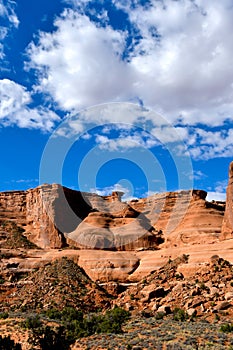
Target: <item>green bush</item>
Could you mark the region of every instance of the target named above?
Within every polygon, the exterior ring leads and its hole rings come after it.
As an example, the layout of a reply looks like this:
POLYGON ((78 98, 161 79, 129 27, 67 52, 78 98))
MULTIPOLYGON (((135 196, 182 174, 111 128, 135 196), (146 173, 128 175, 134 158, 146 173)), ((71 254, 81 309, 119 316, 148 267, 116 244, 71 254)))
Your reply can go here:
POLYGON ((0 312, 0 319, 6 319, 10 316, 9 315, 7 312, 2 312, 1 314, 0 312))
POLYGON ((158 320, 163 319, 165 315, 165 313, 163 312, 157 312, 155 315, 155 319, 158 320))
POLYGON ((23 327, 29 329, 33 329, 40 328, 42 324, 42 323, 39 316, 37 314, 36 316, 28 317, 23 323, 23 327))
POLYGON ((75 342, 76 339, 94 334, 107 333, 122 333, 122 325, 128 320, 130 313, 122 308, 116 307, 112 310, 108 310, 105 314, 91 314, 84 316, 82 312, 72 307, 67 307, 60 311, 54 308, 46 311, 46 316, 54 320, 58 320, 63 324, 55 329, 44 325, 43 324, 39 316, 28 317, 22 325, 26 328, 32 330, 32 342, 41 346, 42 350, 65 349, 69 349, 71 344, 75 342))
POLYGON ((78 321, 82 321, 83 319, 83 315, 82 311, 76 310, 75 308, 71 307, 65 307, 62 311, 62 320, 65 322, 71 322, 75 320, 78 321))
POLYGON ((79 311, 77 319, 70 319, 68 323, 64 323, 68 331, 69 339, 76 339, 84 336, 88 336, 97 333, 97 334, 104 333, 122 333, 122 326, 125 321, 129 318, 130 313, 122 308, 117 307, 107 311, 104 315, 100 314, 93 314, 89 315, 84 318, 82 314, 79 311))
POLYGON ((173 312, 173 319, 176 321, 182 321, 182 322, 188 319, 188 315, 185 311, 185 310, 179 308, 175 308, 173 312))
POLYGON ((56 320, 60 320, 62 318, 62 314, 58 309, 52 308, 53 309, 48 309, 46 312, 46 316, 51 319, 56 320))
POLYGON ((233 324, 225 323, 227 324, 222 324, 220 327, 220 331, 226 333, 228 333, 233 332, 233 324))

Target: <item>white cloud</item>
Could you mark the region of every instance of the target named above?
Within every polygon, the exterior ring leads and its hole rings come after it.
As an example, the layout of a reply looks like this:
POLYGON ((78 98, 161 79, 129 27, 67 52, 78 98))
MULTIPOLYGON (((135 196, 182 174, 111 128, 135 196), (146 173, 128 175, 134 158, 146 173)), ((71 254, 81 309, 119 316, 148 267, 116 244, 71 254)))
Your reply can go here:
MULTIPOLYGON (((31 65, 37 69, 40 76, 39 89, 44 92, 49 93, 56 102, 65 110, 77 112, 81 107, 99 103, 140 98, 144 103, 167 116, 172 123, 176 122, 178 117, 185 124, 193 125, 200 123, 211 125, 222 125, 227 118, 233 120, 233 74, 232 63, 233 40, 230 34, 233 30, 233 9, 228 0, 219 1, 215 0, 182 0, 178 1, 165 0, 161 1, 153 1, 147 6, 142 6, 137 2, 128 2, 124 8, 128 13, 131 25, 139 31, 141 38, 138 43, 135 39, 126 60, 121 57, 127 49, 126 40, 130 33, 115 30, 104 22, 106 27, 101 27, 99 22, 91 22, 87 15, 81 14, 72 10, 66 10, 61 17, 56 19, 55 23, 57 30, 52 33, 40 33, 38 44, 32 43, 28 52, 31 59, 31 65)), ((122 8, 122 1, 117 1, 116 5, 122 8)))
POLYGON ((194 131, 197 137, 197 141, 195 145, 192 145, 189 149, 190 154, 195 158, 200 159, 209 159, 219 157, 232 157, 233 151, 233 129, 218 131, 208 131, 197 127, 194 131))
POLYGON ((150 133, 154 136, 164 144, 171 143, 184 140, 187 142, 189 142, 189 133, 187 128, 181 127, 177 127, 175 128, 171 126, 160 126, 162 127, 157 127, 152 129, 150 133))
POLYGON ((165 0, 160 2, 152 1, 152 7, 138 7, 134 10, 130 10, 129 14, 132 22, 139 29, 142 37, 136 49, 132 54, 132 63, 140 75, 140 94, 147 105, 159 105, 167 116, 174 120, 180 114, 186 123, 193 124, 200 122, 207 124, 221 124, 225 118, 232 117, 232 87, 233 71, 230 66, 233 41, 228 34, 233 26, 231 19, 233 9, 228 7, 229 1, 200 1, 198 6, 194 1, 184 0, 177 1, 165 0), (160 37, 155 39, 152 32, 155 28, 160 37))
POLYGON ((208 192, 207 199, 209 201, 215 200, 218 201, 226 201, 226 191, 228 182, 227 178, 226 180, 222 180, 217 182, 216 183, 213 190, 208 192))
POLYGON ((208 201, 213 201, 211 200, 218 201, 226 201, 226 195, 225 193, 217 192, 208 192, 206 199, 208 201))
POLYGON ((16 2, 7 0, 3 2, 3 0, 0 0, 0 16, 5 18, 16 27, 18 27, 19 23, 19 21, 14 8, 16 4, 16 2))
POLYGON ((100 149, 104 150, 113 151, 120 151, 124 152, 129 149, 131 148, 135 148, 140 147, 149 149, 159 144, 157 140, 153 137, 148 134, 141 132, 130 132, 130 131, 126 133, 122 132, 121 132, 119 136, 115 138, 110 138, 104 135, 97 135, 95 140, 97 144, 98 144, 100 149))
POLYGON ((190 180, 199 180, 203 179, 207 177, 208 176, 201 171, 199 170, 194 170, 190 173, 185 173, 185 175, 189 177, 190 180))
POLYGON ((0 80, 0 125, 7 126, 16 125, 22 128, 33 128, 40 129, 46 131, 50 131, 54 126, 55 122, 59 120, 59 117, 53 112, 44 108, 30 108, 29 106, 32 101, 31 94, 27 91, 25 87, 7 79, 2 79, 4 80, 0 80))
POLYGON ((39 89, 44 92, 48 92, 63 110, 77 111, 82 107, 92 105, 100 102, 127 99, 132 86, 132 76, 131 71, 122 60, 121 56, 125 47, 125 34, 119 31, 115 31, 109 26, 103 28, 94 23, 86 16, 78 13, 72 10, 65 10, 62 16, 56 20, 55 25, 58 29, 53 33, 40 33, 40 39, 38 45, 32 43, 28 51, 31 59, 31 65, 39 70, 40 74, 40 84, 39 89))

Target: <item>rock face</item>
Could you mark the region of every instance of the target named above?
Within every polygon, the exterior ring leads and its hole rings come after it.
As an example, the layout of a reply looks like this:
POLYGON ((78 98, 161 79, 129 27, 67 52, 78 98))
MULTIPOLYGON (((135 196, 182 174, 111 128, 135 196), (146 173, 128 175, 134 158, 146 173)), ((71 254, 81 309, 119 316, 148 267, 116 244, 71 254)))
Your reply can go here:
POLYGON ((221 239, 228 239, 233 238, 233 162, 231 162, 229 168, 229 180, 227 189, 226 204, 226 209, 223 222, 221 234, 221 239))
POLYGON ((101 197, 96 194, 87 193, 83 193, 66 188, 59 185, 54 184, 52 185, 45 185, 26 191, 17 191, 0 193, 0 221, 8 220, 16 222, 25 229, 25 234, 28 239, 42 248, 59 248, 69 245, 83 249, 106 249, 117 250, 134 249, 140 247, 157 247, 157 243, 161 243, 160 234, 158 236, 148 220, 144 215, 137 212, 127 204, 120 201, 122 193, 115 192, 110 196, 101 197))
POLYGON ((165 247, 189 244, 197 244, 216 241, 220 238, 223 217, 225 208, 224 204, 212 203, 208 202, 205 200, 207 192, 199 190, 191 190, 189 191, 171 192, 154 195, 146 199, 135 201, 131 204, 133 208, 144 213, 151 222, 154 228, 159 231, 161 230, 165 238, 165 247))
POLYGON ((70 190, 59 185, 45 185, 26 191, 16 191, 0 193, 0 221, 8 220, 13 221, 22 226, 25 230, 25 234, 28 239, 42 248, 60 248, 66 245, 66 241, 63 232, 68 232, 73 230, 83 219, 89 212, 91 207, 84 200, 80 192, 70 190))
MULTIPOLYGON (((225 208, 223 204, 210 203, 205 200, 206 192, 198 190, 162 193, 154 195, 144 199, 134 200, 128 203, 121 202, 122 192, 114 192, 109 196, 103 196, 73 190, 55 184, 51 185, 43 185, 31 190, 0 193, 0 221, 8 220, 13 221, 24 228, 26 237, 41 248, 61 248, 67 245, 82 249, 128 250, 155 248, 165 240, 165 247, 172 247, 180 245, 214 242, 221 236, 225 237, 228 233, 221 234, 222 222, 225 208)), ((228 205, 225 217, 225 232, 232 232, 231 212, 232 208, 232 185, 229 181, 228 196, 228 205)))
POLYGON ((140 214, 130 207, 126 203, 124 209, 114 214, 96 211, 97 212, 91 212, 74 231, 67 235, 68 241, 72 240, 74 245, 77 247, 89 249, 90 248, 99 249, 122 250, 133 250, 139 248, 144 248, 157 247, 162 241, 161 234, 155 231, 150 222, 143 214, 140 214))

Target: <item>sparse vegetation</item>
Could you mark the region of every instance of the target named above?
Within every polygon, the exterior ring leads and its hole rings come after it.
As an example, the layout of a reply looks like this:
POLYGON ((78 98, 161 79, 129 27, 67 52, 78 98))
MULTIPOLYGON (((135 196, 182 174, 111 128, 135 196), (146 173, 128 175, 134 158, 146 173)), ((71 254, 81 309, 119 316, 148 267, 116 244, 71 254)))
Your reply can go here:
POLYGON ((21 227, 19 226, 15 223, 11 221, 4 221, 0 223, 0 229, 3 229, 8 233, 5 241, 1 243, 1 248, 13 249, 17 248, 34 249, 39 249, 37 245, 29 241, 23 233, 26 231, 21 227))
POLYGON ((36 329, 40 327, 41 327, 42 323, 40 319, 39 315, 35 315, 37 316, 34 316, 26 318, 26 319, 22 324, 23 327, 29 329, 36 329))
POLYGON ((73 338, 78 338, 82 336, 87 336, 96 333, 122 333, 122 324, 129 319, 130 313, 122 308, 116 307, 111 310, 107 310, 105 314, 87 314, 86 316, 80 311, 72 307, 68 307, 61 311, 55 309, 49 310, 45 313, 48 317, 56 320, 61 320, 70 337, 73 338))
POLYGON ((89 314, 85 315, 80 311, 72 307, 68 307, 60 311, 56 309, 51 309, 46 312, 46 316, 60 323, 60 325, 56 327, 50 327, 43 322, 42 321, 39 315, 28 317, 22 324, 23 327, 32 331, 32 335, 30 341, 41 346, 41 349, 51 350, 56 349, 69 349, 70 345, 75 342, 76 339, 89 336, 94 334, 107 333, 113 333, 115 334, 122 333, 122 326, 129 318, 130 314, 129 312, 117 307, 111 310, 107 310, 105 314, 89 314))
POLYGON ((226 333, 228 333, 233 332, 233 324, 225 323, 227 324, 222 324, 220 328, 220 331, 226 333))
POLYGON ((7 319, 9 316, 8 312, 1 312, 0 315, 0 319, 7 319))
POLYGON ((175 308, 173 312, 173 319, 176 321, 184 321, 188 319, 188 315, 185 310, 184 310, 180 308, 175 308))

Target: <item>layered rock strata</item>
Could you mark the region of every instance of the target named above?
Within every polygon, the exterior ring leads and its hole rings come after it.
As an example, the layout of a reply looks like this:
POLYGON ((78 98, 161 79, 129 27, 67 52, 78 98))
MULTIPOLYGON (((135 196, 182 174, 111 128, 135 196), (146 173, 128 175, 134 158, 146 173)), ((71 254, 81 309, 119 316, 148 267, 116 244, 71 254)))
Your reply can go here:
POLYGON ((224 221, 224 235, 221 231, 224 212, 224 204, 207 202, 205 199, 206 195, 205 191, 196 190, 162 193, 154 195, 144 199, 135 200, 128 203, 121 202, 122 193, 116 192, 109 196, 100 196, 96 194, 85 193, 69 189, 56 184, 50 185, 44 185, 25 191, 4 192, 0 194, 0 220, 11 220, 22 226, 28 239, 42 248, 61 248, 67 245, 82 249, 134 250, 139 249, 157 248, 165 237, 165 245, 173 247, 177 245, 193 244, 218 241, 220 237, 230 235, 232 231, 232 223, 231 219, 232 205, 232 177, 230 177, 229 185, 227 210, 224 221))
POLYGON ((233 162, 231 162, 229 168, 229 179, 227 188, 226 199, 226 209, 223 222, 221 234, 221 239, 223 240, 233 238, 233 162))
POLYGON ((212 203, 205 200, 207 192, 199 190, 191 190, 189 191, 172 192, 166 193, 156 194, 148 198, 135 201, 131 204, 134 209, 142 212, 151 222, 154 228, 158 231, 162 231, 166 241, 165 243, 166 247, 188 244, 197 244, 217 241, 220 237, 223 218, 225 207, 225 203, 212 203))

